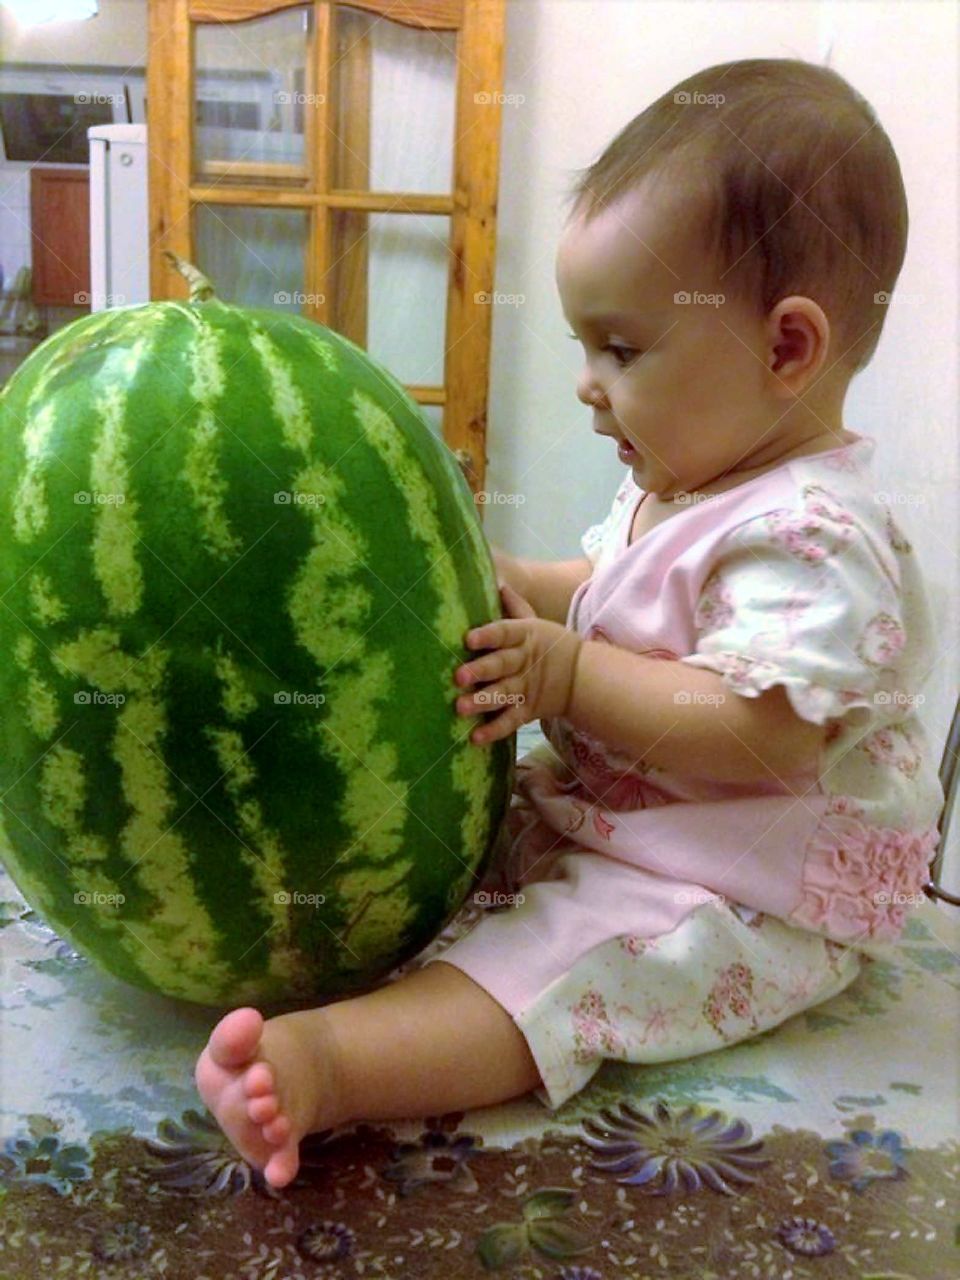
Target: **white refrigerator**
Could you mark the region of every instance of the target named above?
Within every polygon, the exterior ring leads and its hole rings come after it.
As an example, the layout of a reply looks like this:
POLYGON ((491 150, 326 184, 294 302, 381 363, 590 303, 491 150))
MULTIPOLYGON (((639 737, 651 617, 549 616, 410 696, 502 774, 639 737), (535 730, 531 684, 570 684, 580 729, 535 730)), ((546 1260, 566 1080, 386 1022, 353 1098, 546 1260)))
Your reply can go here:
POLYGON ((149 302, 149 251, 147 125, 142 124, 111 124, 92 126, 87 131, 90 148, 90 236, 91 310, 95 312, 112 307, 149 302))

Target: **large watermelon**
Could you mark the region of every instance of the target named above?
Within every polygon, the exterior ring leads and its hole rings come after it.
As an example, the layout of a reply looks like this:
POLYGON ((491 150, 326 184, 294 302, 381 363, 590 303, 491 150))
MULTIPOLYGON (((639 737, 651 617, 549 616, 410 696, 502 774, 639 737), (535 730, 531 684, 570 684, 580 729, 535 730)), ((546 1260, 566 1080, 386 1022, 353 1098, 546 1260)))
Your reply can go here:
POLYGON ((512 791, 514 738, 481 747, 468 741, 477 719, 458 716, 453 671, 475 654, 462 645, 465 631, 501 615, 494 566, 461 470, 399 383, 348 339, 298 316, 222 304, 195 273, 192 297, 94 313, 55 333, 26 360, 0 395, 0 854, 30 905, 79 950, 129 983, 209 1006, 322 1000, 366 989, 428 945, 459 908, 488 861, 512 791))

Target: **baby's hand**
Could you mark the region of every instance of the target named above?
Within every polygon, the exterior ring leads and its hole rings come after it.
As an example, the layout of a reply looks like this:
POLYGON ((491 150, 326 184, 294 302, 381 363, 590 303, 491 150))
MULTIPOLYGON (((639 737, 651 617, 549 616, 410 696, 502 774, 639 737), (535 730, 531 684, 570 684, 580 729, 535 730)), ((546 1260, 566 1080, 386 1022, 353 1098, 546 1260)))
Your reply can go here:
POLYGON ((540 718, 563 717, 570 702, 581 636, 560 624, 537 617, 531 605, 509 585, 501 585, 501 595, 508 618, 486 624, 465 634, 467 648, 492 650, 455 670, 454 681, 462 687, 484 682, 485 687, 457 699, 458 714, 473 715, 489 710, 500 713, 470 734, 473 743, 487 743, 510 735, 526 722, 540 718))

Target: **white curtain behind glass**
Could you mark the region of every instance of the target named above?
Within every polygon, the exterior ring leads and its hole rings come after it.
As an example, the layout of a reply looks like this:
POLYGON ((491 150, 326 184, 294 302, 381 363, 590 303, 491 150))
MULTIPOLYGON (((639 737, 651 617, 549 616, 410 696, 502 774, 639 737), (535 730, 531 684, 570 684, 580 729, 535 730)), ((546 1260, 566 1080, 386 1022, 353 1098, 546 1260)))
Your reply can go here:
MULTIPOLYGON (((447 193, 451 190, 456 66, 453 35, 416 30, 347 10, 341 13, 339 56, 369 24, 372 58, 371 190, 447 193)), ((439 384, 443 379, 443 347, 450 219, 441 216, 378 214, 369 217, 368 350, 403 382, 439 384)), ((197 260, 227 301, 301 311, 293 296, 304 291, 303 255, 308 222, 303 210, 269 210, 219 205, 196 210, 197 260)), ((245 69, 258 79, 268 72, 273 86, 293 92, 295 68, 303 68, 306 42, 301 11, 286 11, 257 22, 219 25, 198 31, 197 68, 245 69)), ((275 157, 283 143, 274 134, 269 140, 275 157)), ((300 135, 289 138, 288 152, 293 157, 300 135)), ((247 152, 247 159, 257 158, 257 148, 247 152)))

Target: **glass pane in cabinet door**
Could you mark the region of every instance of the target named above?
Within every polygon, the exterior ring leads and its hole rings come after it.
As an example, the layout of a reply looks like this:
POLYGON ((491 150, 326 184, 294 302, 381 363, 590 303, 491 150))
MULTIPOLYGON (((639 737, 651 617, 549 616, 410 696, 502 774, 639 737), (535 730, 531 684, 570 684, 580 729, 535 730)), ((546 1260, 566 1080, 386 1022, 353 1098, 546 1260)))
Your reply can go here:
POLYGON ((453 143, 457 63, 456 32, 406 26, 386 15, 380 16, 338 4, 333 34, 333 64, 331 78, 331 189, 449 194, 453 184, 453 143))
POLYGON ((302 122, 302 104, 312 20, 311 9, 296 7, 242 22, 196 24, 195 30, 193 182, 201 184, 284 185, 303 187, 308 177, 302 122))
POLYGON ((267 307, 299 314, 305 310, 304 281, 309 218, 306 210, 224 205, 198 205, 194 211, 194 238, 196 265, 212 281, 218 298, 237 305, 267 307))
POLYGON ((437 405, 418 405, 421 412, 434 432, 439 438, 443 439, 443 406, 437 405))
POLYGON ((331 211, 331 268, 322 287, 327 295, 329 324, 356 343, 387 368, 403 385, 441 386, 444 380, 445 322, 450 256, 450 219, 444 215, 368 213, 360 211, 331 211))

